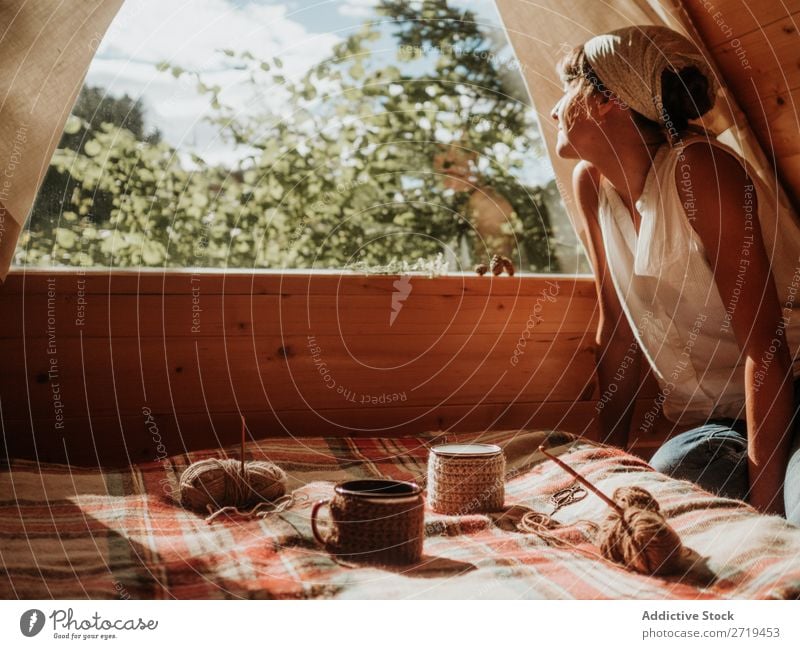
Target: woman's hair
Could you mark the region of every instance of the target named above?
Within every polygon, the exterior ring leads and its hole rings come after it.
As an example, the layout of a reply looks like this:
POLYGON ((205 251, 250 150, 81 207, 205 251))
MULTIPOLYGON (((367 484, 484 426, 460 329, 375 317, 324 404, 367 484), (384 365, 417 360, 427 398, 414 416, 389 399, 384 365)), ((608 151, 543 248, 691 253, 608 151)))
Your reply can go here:
MULTIPOLYGON (((671 122, 670 132, 681 133, 687 129, 689 120, 695 119, 709 110, 713 104, 709 97, 709 80, 695 66, 688 66, 677 72, 666 69, 662 74, 661 79, 663 112, 665 119, 671 122)), ((569 83, 575 81, 579 83, 579 97, 582 103, 577 107, 586 110, 589 97, 595 94, 601 95, 607 100, 620 101, 603 83, 597 76, 587 58, 582 45, 576 47, 559 62, 558 71, 563 81, 569 83)), ((658 124, 631 108, 636 123, 640 127, 646 127, 664 130, 666 124, 658 124)), ((565 118, 568 127, 575 114, 572 106, 565 118)))

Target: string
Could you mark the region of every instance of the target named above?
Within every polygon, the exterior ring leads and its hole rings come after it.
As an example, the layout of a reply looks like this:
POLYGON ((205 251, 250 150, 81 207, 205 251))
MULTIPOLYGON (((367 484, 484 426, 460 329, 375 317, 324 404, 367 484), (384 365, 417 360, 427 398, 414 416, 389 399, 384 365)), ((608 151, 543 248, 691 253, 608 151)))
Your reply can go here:
POLYGON ((226 506, 214 512, 209 504, 207 510, 211 513, 205 519, 206 523, 211 523, 218 517, 223 514, 238 516, 244 518, 266 517, 270 515, 284 512, 294 506, 302 503, 309 502, 309 495, 295 491, 291 494, 286 494, 273 501, 264 501, 257 504, 249 510, 242 511, 237 506, 226 506))

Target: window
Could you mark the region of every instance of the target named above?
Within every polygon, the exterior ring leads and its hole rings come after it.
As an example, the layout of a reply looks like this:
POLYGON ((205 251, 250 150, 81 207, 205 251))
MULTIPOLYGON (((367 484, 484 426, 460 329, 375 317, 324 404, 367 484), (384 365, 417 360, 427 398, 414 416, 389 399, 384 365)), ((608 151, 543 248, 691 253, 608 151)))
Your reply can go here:
POLYGON ((331 2, 232 0, 142 0, 124 5, 98 51, 49 170, 17 252, 16 264, 36 266, 382 269, 437 267, 468 271, 494 254, 506 254, 522 271, 583 273, 589 271, 565 213, 517 61, 509 46, 492 0, 342 0, 331 2))

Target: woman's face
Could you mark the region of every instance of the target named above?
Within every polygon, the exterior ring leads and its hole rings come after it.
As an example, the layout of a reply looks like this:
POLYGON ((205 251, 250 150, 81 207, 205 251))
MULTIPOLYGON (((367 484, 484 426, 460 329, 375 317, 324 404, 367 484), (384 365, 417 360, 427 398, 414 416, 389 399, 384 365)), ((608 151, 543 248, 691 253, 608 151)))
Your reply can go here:
POLYGON ((606 112, 598 106, 599 102, 595 94, 590 95, 585 102, 581 96, 581 85, 576 79, 565 83, 563 96, 555 105, 551 111, 551 116, 556 121, 558 129, 556 147, 556 152, 559 157, 569 159, 587 159, 595 147, 598 141, 600 112, 606 112))

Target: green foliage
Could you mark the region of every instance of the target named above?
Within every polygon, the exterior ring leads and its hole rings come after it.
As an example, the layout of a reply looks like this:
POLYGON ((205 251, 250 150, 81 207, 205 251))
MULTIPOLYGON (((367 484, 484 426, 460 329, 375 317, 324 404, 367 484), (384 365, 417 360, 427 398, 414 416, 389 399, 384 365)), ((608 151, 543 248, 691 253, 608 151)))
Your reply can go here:
POLYGON ((333 54, 294 80, 287 77, 280 59, 261 60, 248 52, 222 51, 230 65, 246 71, 254 96, 278 97, 282 109, 247 112, 225 103, 222 88, 206 84, 199 74, 163 62, 161 72, 190 80, 208 97, 213 113, 211 120, 231 143, 249 150, 235 170, 213 167, 196 156, 185 162, 155 134, 145 134, 140 104, 127 99, 87 115, 103 91, 85 89, 50 167, 59 208, 40 200, 18 254, 18 263, 122 266, 316 268, 385 265, 387 260, 431 258, 473 236, 465 191, 446 187, 433 159, 450 145, 476 154, 478 184, 499 191, 513 205, 519 224, 520 255, 529 270, 559 270, 548 249, 549 218, 541 189, 522 186, 517 179, 527 158, 545 154, 518 72, 497 56, 498 46, 468 12, 449 6, 447 0, 427 0, 421 3, 383 0, 379 8, 383 21, 364 25, 335 48, 333 54), (387 38, 395 48, 393 60, 386 61, 387 38), (103 114, 99 129, 94 117, 103 114))
POLYGON ((131 132, 137 140, 155 144, 162 140, 159 131, 146 132, 144 108, 141 100, 135 100, 126 95, 118 98, 108 95, 102 87, 87 86, 82 88, 72 110, 72 114, 60 143, 60 147, 79 151, 82 140, 97 131, 105 123, 124 128, 131 132))

